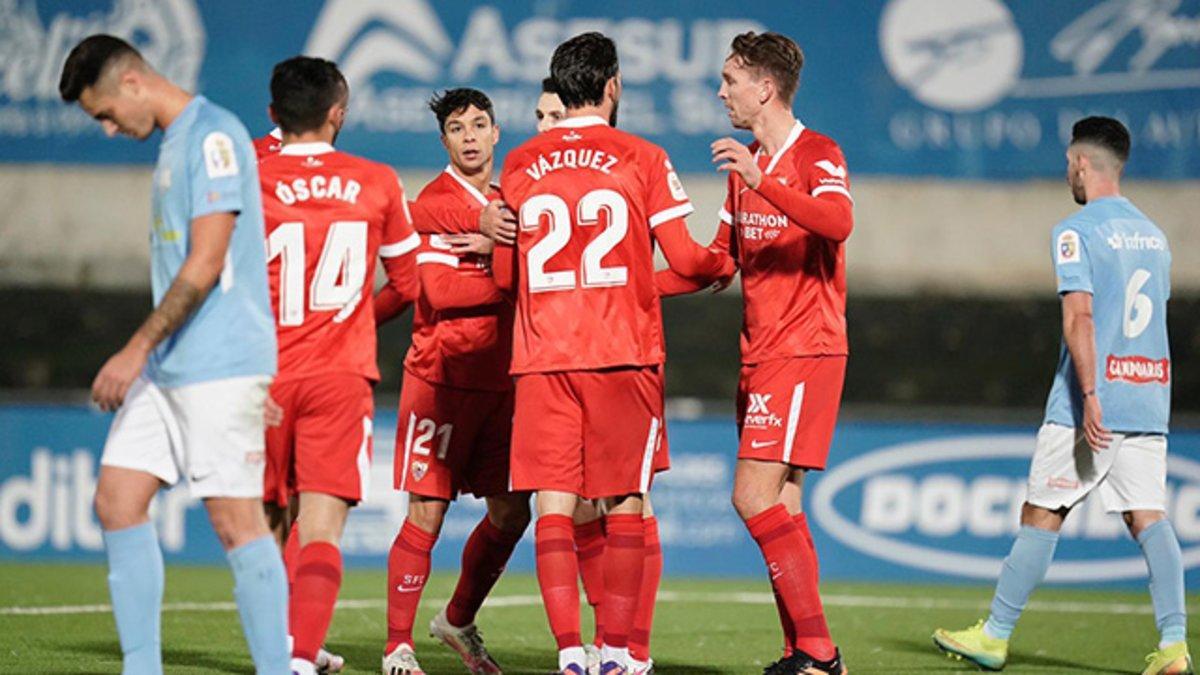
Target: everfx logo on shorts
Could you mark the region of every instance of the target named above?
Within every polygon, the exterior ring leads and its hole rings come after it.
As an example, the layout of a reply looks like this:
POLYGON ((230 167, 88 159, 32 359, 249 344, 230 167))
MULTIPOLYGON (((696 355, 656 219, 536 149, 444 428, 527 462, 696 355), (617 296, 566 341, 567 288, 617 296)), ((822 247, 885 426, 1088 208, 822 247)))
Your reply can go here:
POLYGON ((769 403, 773 394, 749 393, 747 408, 743 421, 743 426, 747 428, 757 428, 782 427, 783 420, 769 410, 769 403))

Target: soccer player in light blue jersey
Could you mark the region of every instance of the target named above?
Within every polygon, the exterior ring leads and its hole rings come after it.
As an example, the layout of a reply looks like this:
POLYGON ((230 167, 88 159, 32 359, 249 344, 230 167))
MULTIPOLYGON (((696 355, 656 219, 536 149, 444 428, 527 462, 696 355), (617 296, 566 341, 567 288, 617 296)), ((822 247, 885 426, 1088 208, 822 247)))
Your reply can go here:
POLYGON ((1032 462, 1019 533, 1002 568, 988 619, 965 631, 936 630, 933 641, 944 651, 968 659, 985 668, 997 670, 1005 665, 1009 637, 1033 589, 1042 581, 1052 560, 1059 532, 1068 512, 1095 490, 1109 512, 1119 512, 1144 553, 1149 571, 1151 597, 1160 639, 1159 647, 1147 657, 1144 675, 1171 675, 1194 672, 1185 637, 1184 573, 1179 543, 1166 513, 1167 440, 1171 377, 1166 312, 1170 289, 1170 250, 1164 233, 1119 192, 1119 179, 1130 150, 1130 134, 1118 120, 1091 116, 1076 123, 1067 153, 1067 175, 1074 200, 1084 207, 1054 227, 1051 251, 1063 313, 1063 345, 1032 462))
POLYGON ((264 464, 264 400, 276 366, 276 343, 266 276, 263 220, 255 158, 248 133, 232 113, 183 90, 153 70, 129 43, 109 35, 92 35, 73 48, 63 68, 59 93, 96 119, 110 137, 119 133, 144 141, 158 128, 164 132, 154 173, 150 241, 154 309, 125 346, 105 363, 93 382, 92 398, 101 409, 116 412, 104 449, 95 500, 109 562, 109 586, 127 674, 162 673, 159 615, 164 583, 162 554, 147 510, 158 489, 187 477, 193 496, 202 499, 234 573, 234 593, 251 656, 259 673, 288 673, 286 575, 261 507, 264 464))

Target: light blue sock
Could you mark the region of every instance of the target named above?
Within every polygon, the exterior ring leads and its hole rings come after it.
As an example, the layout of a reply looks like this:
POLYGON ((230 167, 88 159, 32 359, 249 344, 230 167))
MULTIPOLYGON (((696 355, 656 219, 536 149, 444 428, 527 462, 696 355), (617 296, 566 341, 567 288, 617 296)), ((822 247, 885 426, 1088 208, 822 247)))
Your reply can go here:
POLYGON ((1157 626, 1161 637, 1160 647, 1186 639, 1186 622, 1184 576, 1181 551, 1176 534, 1170 521, 1163 519, 1142 530, 1137 538, 1147 562, 1150 578, 1149 586, 1157 626))
POLYGON ((991 606, 991 613, 983 630, 990 636, 1001 639, 1009 639, 1032 591, 1043 580, 1052 561, 1059 534, 1055 532, 1028 526, 1022 526, 1003 565, 991 606))
POLYGON ((153 524, 148 522, 134 527, 103 532, 109 570, 108 581, 113 609, 123 655, 123 674, 162 674, 160 623, 160 616, 164 582, 164 569, 162 555, 153 524))
POLYGON ((290 657, 287 620, 288 606, 286 574, 278 548, 271 536, 264 536, 227 551, 227 555, 235 580, 234 594, 247 643, 258 675, 290 674, 290 657))

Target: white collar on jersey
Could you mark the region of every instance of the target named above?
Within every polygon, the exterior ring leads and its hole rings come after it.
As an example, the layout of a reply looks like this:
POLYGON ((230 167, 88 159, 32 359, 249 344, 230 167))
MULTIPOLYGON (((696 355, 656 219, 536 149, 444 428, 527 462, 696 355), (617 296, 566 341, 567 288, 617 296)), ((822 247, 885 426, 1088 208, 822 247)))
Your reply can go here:
POLYGON ((554 126, 557 128, 578 128, 597 125, 608 125, 607 121, 600 117, 595 115, 589 115, 578 117, 568 117, 561 120, 554 126))
POLYGON ((325 154, 336 151, 331 144, 324 142, 306 142, 304 143, 293 143, 284 145, 280 150, 278 154, 292 156, 305 156, 325 154))
MULTIPOLYGON (((795 122, 784 143, 771 158, 763 174, 770 174, 777 164, 779 160, 796 142, 806 127, 798 118, 795 122)), ((762 155, 764 151, 761 144, 756 153, 755 159, 762 155)))
POLYGON ((448 164, 444 171, 457 181, 462 187, 482 205, 487 206, 489 202, 485 195, 479 191, 476 187, 462 177, 454 170, 452 165, 448 164))
POLYGON ((282 132, 280 127, 277 126, 269 132, 269 136, 278 140, 282 140, 282 132))

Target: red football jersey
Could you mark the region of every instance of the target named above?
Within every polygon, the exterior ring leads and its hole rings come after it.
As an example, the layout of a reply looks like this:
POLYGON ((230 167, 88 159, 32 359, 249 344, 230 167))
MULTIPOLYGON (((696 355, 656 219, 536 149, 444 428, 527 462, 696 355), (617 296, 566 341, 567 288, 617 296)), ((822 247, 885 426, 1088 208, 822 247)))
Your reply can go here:
MULTIPOLYGON (((439 310, 431 303, 427 289, 423 289, 414 307, 412 343, 405 359, 405 369, 424 380, 463 389, 493 391, 507 391, 513 387, 509 369, 512 351, 513 305, 502 299, 485 305, 439 310)), ((500 194, 493 188, 486 196, 448 167, 422 190, 414 204, 424 207, 418 212, 456 210, 463 211, 485 205, 500 194)), ((449 247, 438 234, 421 234, 416 259, 418 267, 429 265, 447 268, 456 280, 491 279, 490 258, 471 254, 456 255, 449 252, 449 247)))
POLYGON ((282 131, 277 127, 266 135, 253 140, 256 157, 260 162, 265 157, 278 153, 282 146, 282 131))
POLYGON ((602 369, 616 366, 648 366, 663 363, 661 312, 654 281, 652 228, 690 214, 693 208, 663 149, 629 133, 612 128, 598 116, 566 119, 553 129, 528 141, 507 155, 501 181, 505 199, 518 215, 517 261, 518 269, 517 309, 512 373, 602 369))
MULTIPOLYGON (((844 242, 824 238, 794 223, 758 191, 748 188, 735 171, 729 178, 727 197, 719 218, 726 225, 733 225, 736 236, 730 248, 741 270, 745 313, 740 345, 743 363, 752 364, 776 358, 848 354, 845 313, 846 295, 844 242)), ((750 148, 763 172, 763 182, 772 181, 815 197, 850 200, 849 179, 843 154, 833 139, 805 128, 798 120, 787 140, 775 155, 767 157, 755 143, 750 148)), ((721 233, 728 237, 728 227, 721 233)))
POLYGON ((350 372, 378 381, 373 296, 376 258, 384 258, 392 284, 415 284, 415 267, 400 258, 416 249, 420 240, 412 228, 402 187, 394 170, 384 165, 338 151, 326 143, 299 143, 285 146, 278 154, 263 159, 259 166, 267 244, 269 286, 277 323, 279 362, 276 381, 333 372, 350 372))

